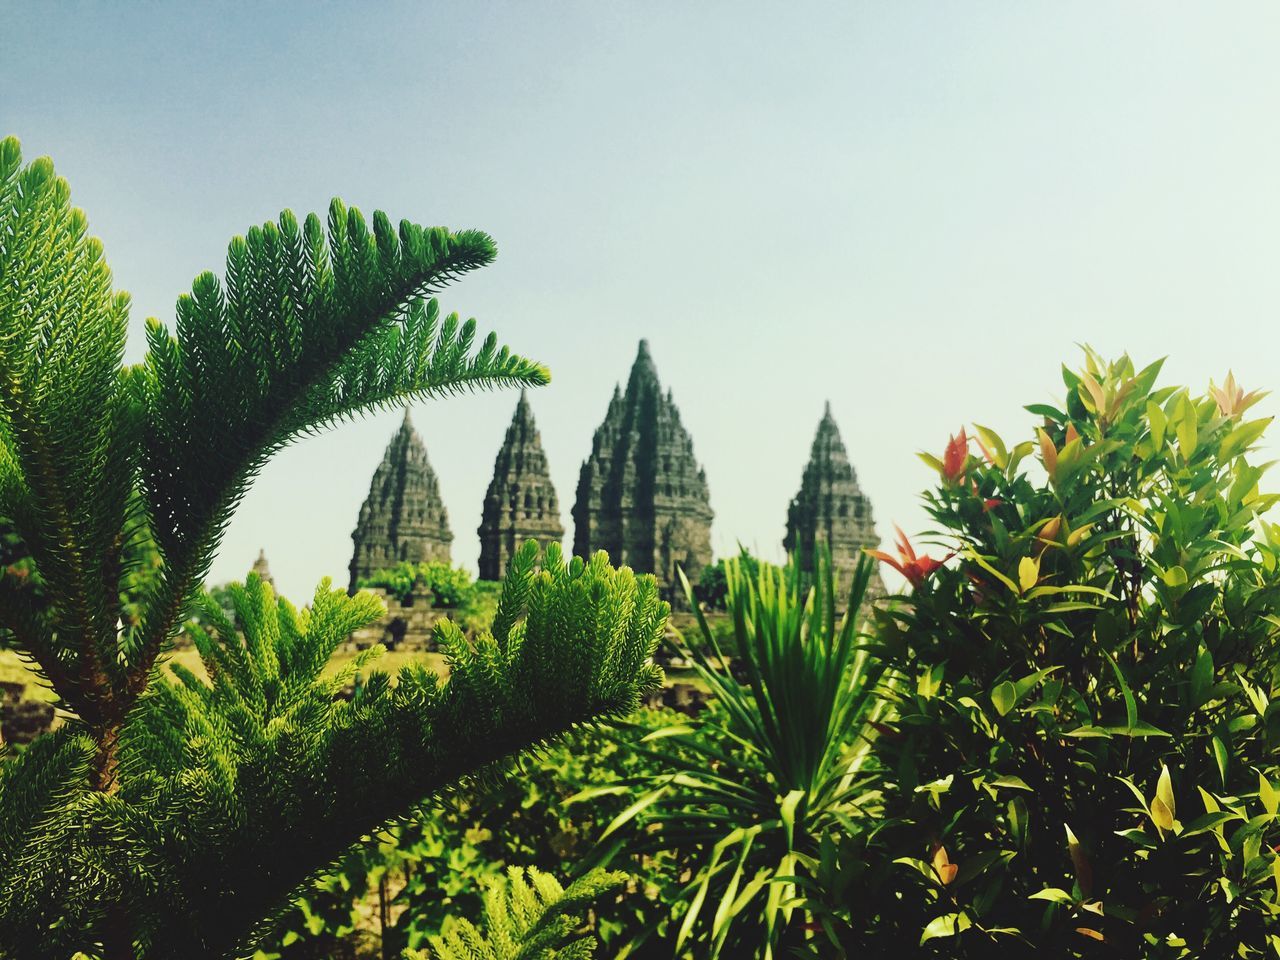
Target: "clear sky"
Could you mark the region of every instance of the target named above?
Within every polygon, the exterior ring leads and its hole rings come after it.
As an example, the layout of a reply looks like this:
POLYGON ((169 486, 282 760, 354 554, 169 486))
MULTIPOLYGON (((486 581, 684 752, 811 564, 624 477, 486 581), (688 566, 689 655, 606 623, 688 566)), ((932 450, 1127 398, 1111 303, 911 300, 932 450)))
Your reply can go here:
MULTIPOLYGON (((227 239, 287 208, 322 211, 331 196, 427 224, 484 228, 498 239, 499 261, 447 290, 441 300, 553 369, 554 383, 531 397, 567 521, 579 469, 615 382, 626 377, 639 337, 648 337, 663 382, 672 388, 711 484, 717 550, 742 542, 774 557, 824 401, 829 399, 883 535, 925 524, 916 494, 931 479, 913 452, 940 447, 964 421, 1026 431, 1021 405, 1062 395, 1058 366, 1083 342, 1145 360, 1168 354, 1167 380, 1202 386, 1231 367, 1246 387, 1280 388, 1280 6, 1273 3, 756 3, 668 2, 268 3, 0 2, 0 130, 20 136, 27 155, 51 154, 105 245, 119 286, 133 293, 135 335, 148 315, 171 321, 173 300, 202 268, 220 271, 227 239)), ((346 425, 281 454, 259 479, 228 532, 212 579, 239 578, 264 546, 283 591, 303 600, 326 573, 344 583, 357 509, 400 415, 389 413, 346 425)), ((440 479, 455 535, 455 558, 474 569, 481 502, 516 395, 503 393, 422 404, 413 410, 440 479)))

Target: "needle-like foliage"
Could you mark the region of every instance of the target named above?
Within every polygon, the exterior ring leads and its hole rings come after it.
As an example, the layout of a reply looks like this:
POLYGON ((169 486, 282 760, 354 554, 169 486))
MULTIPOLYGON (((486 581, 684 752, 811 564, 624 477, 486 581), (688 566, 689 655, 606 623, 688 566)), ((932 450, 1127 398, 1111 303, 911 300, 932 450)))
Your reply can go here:
POLYGON ((441 936, 432 936, 430 950, 408 951, 405 960, 592 960, 597 942, 593 936, 573 936, 582 923, 582 914, 602 895, 625 881, 626 875, 619 872, 591 871, 576 880, 566 889, 551 875, 532 868, 510 867, 506 877, 492 881, 486 894, 483 930, 467 919, 456 920, 441 936))
POLYGON ((148 321, 148 354, 136 367, 122 365, 129 300, 113 290, 101 249, 48 158, 23 166, 16 139, 0 140, 0 528, 20 567, 0 575, 0 634, 36 666, 70 719, 64 729, 0 764, 0 957, 207 958, 240 956, 294 888, 355 840, 419 800, 582 721, 630 709, 656 675, 648 660, 667 614, 651 581, 597 559, 571 565, 530 545, 514 560, 493 632, 472 645, 458 633, 445 633, 453 674, 447 682, 424 670, 369 676, 351 703, 336 697, 346 678, 323 672, 332 651, 350 632, 382 614, 376 599, 320 588, 310 609, 298 612, 256 580, 235 595, 238 626, 207 603, 195 636, 209 680, 179 671, 178 683, 162 678, 161 657, 189 615, 233 511, 269 457, 292 440, 343 419, 401 402, 480 388, 545 384, 546 369, 476 336, 475 322, 441 317, 432 292, 495 256, 488 235, 372 220, 334 200, 326 225, 313 215, 300 223, 289 213, 231 242, 223 279, 205 272, 178 302, 176 330, 148 321))

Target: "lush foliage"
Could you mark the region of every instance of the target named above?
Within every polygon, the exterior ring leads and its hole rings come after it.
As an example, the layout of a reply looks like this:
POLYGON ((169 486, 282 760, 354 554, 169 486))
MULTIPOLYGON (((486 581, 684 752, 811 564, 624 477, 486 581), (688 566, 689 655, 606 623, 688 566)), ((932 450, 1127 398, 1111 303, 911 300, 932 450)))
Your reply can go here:
POLYGON ((483 931, 465 918, 452 921, 443 935, 430 937, 431 949, 406 953, 406 960, 590 960, 595 956, 596 940, 593 936, 578 936, 577 932, 584 922, 583 912, 608 891, 626 880, 626 874, 594 870, 577 879, 566 889, 551 875, 532 868, 511 867, 506 876, 487 880, 483 931))
POLYGON ((358 582, 358 587, 381 588, 403 603, 415 589, 432 591, 435 606, 446 608, 458 608, 467 603, 475 589, 468 570, 440 561, 431 561, 417 564, 403 562, 392 568, 376 572, 358 582))
POLYGON ((106 958, 238 956, 298 884, 379 823, 510 753, 596 716, 629 711, 658 676, 647 662, 667 614, 651 580, 612 570, 603 557, 568 565, 552 550, 538 569, 536 547, 525 548, 512 567, 491 630, 469 644, 454 624, 441 627, 452 673, 447 683, 422 671, 370 675, 356 701, 337 704, 319 671, 337 638, 377 614, 375 602, 321 589, 310 613, 298 614, 257 584, 238 597, 243 636, 206 608, 213 629, 200 640, 213 683, 158 684, 159 660, 186 619, 235 507, 271 454, 301 435, 372 409, 475 388, 546 383, 545 368, 499 348, 493 335, 477 347, 474 322, 442 317, 428 293, 495 256, 490 237, 372 220, 334 201, 326 227, 313 215, 300 224, 290 212, 230 243, 224 281, 203 273, 178 303, 175 333, 151 320, 142 364, 122 366, 129 300, 113 290, 101 249, 47 158, 23 167, 16 140, 0 141, 0 509, 29 560, 27 575, 0 577, 0 633, 37 666, 73 720, 0 767, 0 956, 65 958, 78 950, 106 958))
POLYGON ((914 871, 916 890, 864 922, 936 948, 938 955, 1185 957, 1262 956, 1280 948, 1280 821, 1280 794, 1277 632, 1280 628, 1280 535, 1262 516, 1276 498, 1258 491, 1262 470, 1246 455, 1268 422, 1244 417, 1257 395, 1245 395, 1231 379, 1205 396, 1156 385, 1160 363, 1138 371, 1127 358, 1105 364, 1090 352, 1083 370, 1065 371, 1066 404, 1027 408, 1044 419, 1033 440, 1009 447, 989 429, 977 427, 978 457, 963 430, 933 464, 942 482, 927 498, 943 547, 957 561, 945 566, 903 544, 895 563, 916 585, 910 597, 882 618, 879 652, 908 679, 896 701, 895 736, 880 739, 882 757, 892 772, 886 838, 892 836, 904 871, 914 871))
MULTIPOLYGON (((667 955, 707 957, 783 957, 810 950, 822 956, 830 947, 813 938, 814 929, 829 925, 830 906, 815 882, 825 846, 879 807, 871 750, 875 722, 885 706, 875 693, 882 671, 862 650, 856 625, 872 566, 864 561, 855 577, 846 616, 837 617, 834 576, 824 564, 810 590, 803 589, 799 571, 733 559, 726 564, 728 610, 733 627, 734 646, 722 651, 705 619, 699 618, 705 648, 691 652, 699 677, 714 694, 719 710, 631 741, 629 748, 657 762, 658 770, 650 776, 585 792, 583 798, 627 790, 635 792, 631 805, 599 837, 610 855, 624 844, 633 851, 673 853, 688 879, 668 892, 672 922, 665 932, 667 955), (730 653, 746 679, 740 681, 723 667, 730 653), (640 823, 644 828, 628 837, 621 832, 640 823)), ((653 925, 634 936, 638 943, 659 932, 653 925)))
POLYGON ((624 895, 597 902, 598 932, 609 956, 995 956, 1250 957, 1276 950, 1280 772, 1276 765, 1280 534, 1262 515, 1272 503, 1248 454, 1267 423, 1243 416, 1254 401, 1230 380, 1203 397, 1156 384, 1158 370, 1087 356, 1084 370, 1066 373, 1067 403, 1029 408, 1044 421, 1032 440, 1011 447, 986 427, 958 434, 931 464, 942 480, 927 498, 942 549, 915 547, 905 538, 881 558, 898 568, 913 590, 878 605, 873 636, 858 640, 848 622, 837 627, 825 575, 807 605, 795 575, 726 563, 728 641, 701 620, 696 673, 716 698, 696 720, 641 711, 614 733, 581 734, 489 792, 477 790, 394 845, 406 870, 396 927, 422 941, 456 916, 480 916, 484 882, 508 864, 530 863, 571 876, 603 858, 638 878, 624 895))
MULTIPOLYGON (((643 708, 632 714, 618 737, 594 728, 578 729, 533 757, 518 760, 518 768, 452 793, 354 847, 335 868, 310 883, 283 919, 274 943, 264 954, 293 960, 334 956, 346 945, 382 956, 424 945, 443 930, 450 917, 478 917, 482 913, 485 884, 512 865, 534 865, 550 873, 578 875, 597 838, 631 803, 629 791, 608 791, 583 802, 577 798, 592 788, 657 776, 665 767, 646 753, 630 749, 629 742, 682 722, 681 713, 643 708), (355 944, 361 938, 373 942, 365 948, 355 944)), ((614 854, 613 862, 635 879, 623 896, 602 898, 595 906, 597 933, 610 957, 648 925, 666 926, 670 911, 662 904, 669 891, 679 890, 680 865, 674 853, 643 854, 625 849, 614 854)), ((703 733, 723 743, 717 727, 708 723, 703 733)))
POLYGON ((693 598, 710 610, 725 610, 728 600, 728 564, 737 562, 749 578, 754 578, 759 568, 759 562, 745 546, 739 545, 739 553, 737 558, 721 558, 714 563, 705 565, 693 590, 693 598))
POLYGON ((900 535, 895 553, 872 551, 909 581, 910 594, 879 603, 871 637, 857 623, 871 569, 861 565, 843 618, 826 565, 808 580, 743 556, 707 568, 689 595, 698 632, 684 651, 714 701, 697 718, 633 711, 662 676, 650 660, 670 613, 651 578, 525 545, 498 593, 443 564, 404 565, 367 580, 401 598, 420 585, 457 614, 436 627, 449 679, 418 667, 370 673, 377 648, 331 674, 328 658, 349 633, 383 614, 376 597, 320 587, 308 609, 298 611, 256 578, 201 600, 199 588, 236 505, 271 455, 300 436, 371 409, 477 387, 545 383, 547 372, 440 312, 429 292, 494 257, 489 237, 364 219, 335 200, 326 225, 288 214, 231 242, 224 280, 203 273, 178 304, 175 332, 150 321, 144 361, 123 365, 128 298, 113 291, 101 250, 47 159, 23 167, 16 140, 0 141, 0 640, 37 669, 69 721, 20 752, 0 754, 0 957, 117 959, 332 955, 333 937, 358 928, 362 897, 377 888, 384 951, 423 950, 423 957, 588 957, 598 939, 615 957, 970 956, 1261 957, 1280 948, 1280 535, 1250 453, 1267 426, 1232 377, 1203 396, 1156 384, 1160 369, 1086 355, 1083 370, 1064 370, 1065 403, 1027 408, 1043 421, 1032 439, 1011 446, 985 426, 959 432, 931 464, 941 481, 925 498, 934 523, 932 554, 900 535), (209 679, 176 666, 166 681, 163 656, 186 623, 209 679), (629 714, 633 720, 612 733, 578 729, 566 746, 553 740, 577 724, 629 714), (531 745, 543 752, 513 773, 510 758, 531 745), (703 610, 725 609, 723 631, 711 628, 703 610))

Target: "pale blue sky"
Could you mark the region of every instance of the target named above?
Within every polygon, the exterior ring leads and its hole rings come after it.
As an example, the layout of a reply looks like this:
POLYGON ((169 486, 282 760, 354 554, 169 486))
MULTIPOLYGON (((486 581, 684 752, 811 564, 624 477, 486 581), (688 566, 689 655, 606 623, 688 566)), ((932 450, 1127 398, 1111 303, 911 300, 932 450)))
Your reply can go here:
MULTIPOLYGON (((824 399, 830 400, 882 533, 924 525, 916 494, 931 479, 913 452, 938 448, 963 421, 1026 430, 1021 404, 1061 395, 1058 365, 1083 341, 1145 360, 1168 353, 1170 381, 1203 385, 1232 367, 1246 387, 1280 388, 1280 7, 1272 3, 555 3, 29 3, 0 1, 0 130, 20 136, 28 156, 51 154, 104 242, 119 286, 133 293, 135 330, 149 314, 170 321, 174 299, 202 268, 220 270, 227 239, 282 209, 323 210, 330 196, 425 223, 488 229, 499 242, 499 261, 448 290, 441 300, 552 367, 554 383, 531 398, 566 514, 593 431, 645 335, 664 382, 672 387, 710 481, 719 551, 740 540, 774 557, 824 399)), ((239 577, 264 545, 284 591, 303 600, 325 573, 344 583, 356 511, 399 415, 391 413, 345 426, 283 453, 260 478, 229 531, 212 577, 239 577)), ((452 399, 415 408, 455 527, 455 558, 474 568, 482 498, 515 394, 452 399)))

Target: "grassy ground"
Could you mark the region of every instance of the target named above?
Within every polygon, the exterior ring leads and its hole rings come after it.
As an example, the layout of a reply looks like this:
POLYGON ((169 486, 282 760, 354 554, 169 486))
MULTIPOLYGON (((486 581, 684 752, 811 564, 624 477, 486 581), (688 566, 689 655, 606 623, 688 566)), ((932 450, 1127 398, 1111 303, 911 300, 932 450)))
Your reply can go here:
MULTIPOLYGON (((12 650, 0 650, 0 681, 21 683, 27 686, 26 697, 50 701, 55 698, 47 687, 40 684, 30 670, 12 650)), ((441 673, 445 672, 444 657, 438 653, 393 651, 385 654, 373 664, 373 668, 396 674, 402 666, 412 663, 423 663, 441 673)), ((169 663, 179 663, 199 676, 204 677, 205 672, 198 654, 194 649, 174 650, 167 658, 169 663)), ((338 652, 331 660, 327 668, 327 672, 334 672, 351 660, 354 654, 347 652, 338 652)))

